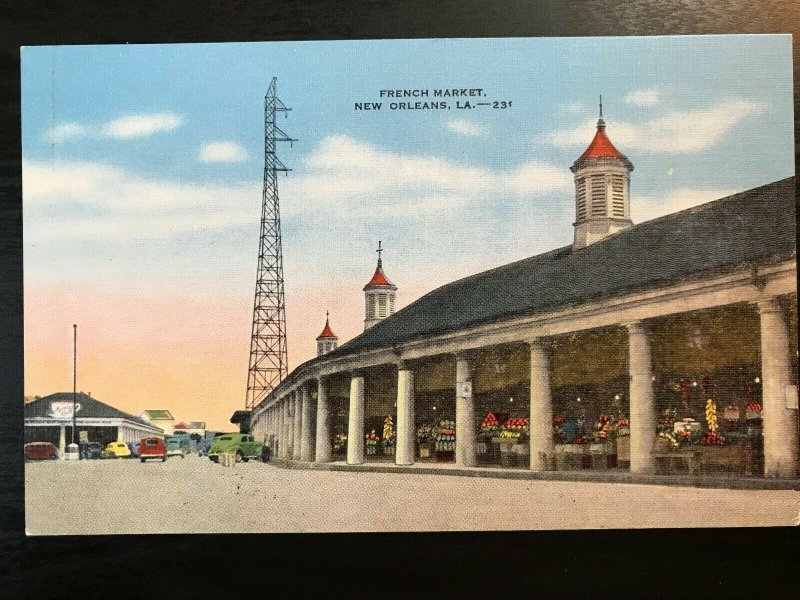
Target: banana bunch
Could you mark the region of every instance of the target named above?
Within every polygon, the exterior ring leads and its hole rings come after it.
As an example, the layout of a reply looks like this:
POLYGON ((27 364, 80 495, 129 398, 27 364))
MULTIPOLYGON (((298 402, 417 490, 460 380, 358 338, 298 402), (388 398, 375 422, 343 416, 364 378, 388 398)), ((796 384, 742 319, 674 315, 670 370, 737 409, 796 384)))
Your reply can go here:
POLYGON ((717 411, 716 404, 709 398, 706 403, 705 412, 705 416, 707 423, 709 431, 716 432, 717 428, 717 411))

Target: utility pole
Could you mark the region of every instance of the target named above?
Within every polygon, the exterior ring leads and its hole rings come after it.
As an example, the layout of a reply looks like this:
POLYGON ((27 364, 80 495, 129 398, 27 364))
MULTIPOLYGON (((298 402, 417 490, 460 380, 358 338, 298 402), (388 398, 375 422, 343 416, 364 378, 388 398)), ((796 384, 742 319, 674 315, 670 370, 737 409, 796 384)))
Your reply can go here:
POLYGON ((276 114, 282 111, 285 115, 290 111, 276 95, 276 78, 273 77, 265 97, 265 150, 264 177, 257 275, 253 314, 247 390, 245 407, 252 410, 288 373, 281 230, 277 175, 278 171, 290 171, 276 156, 276 142, 294 142, 276 124, 276 114))
POLYGON ((76 400, 76 378, 77 336, 77 324, 73 324, 73 409, 72 418, 73 422, 72 431, 72 444, 76 444, 76 409, 77 405, 76 400))

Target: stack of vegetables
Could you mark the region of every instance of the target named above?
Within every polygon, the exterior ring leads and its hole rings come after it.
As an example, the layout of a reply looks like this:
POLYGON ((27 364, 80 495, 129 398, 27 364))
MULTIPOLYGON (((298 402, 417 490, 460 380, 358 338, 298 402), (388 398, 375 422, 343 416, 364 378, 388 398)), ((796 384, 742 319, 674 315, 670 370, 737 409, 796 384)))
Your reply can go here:
POLYGON ((709 398, 706 403, 705 412, 706 421, 708 426, 708 431, 699 441, 699 445, 723 445, 726 439, 717 433, 717 411, 716 404, 709 398))
POLYGON ((619 417, 616 422, 616 431, 617 437, 622 437, 630 435, 630 426, 629 419, 623 417, 619 417))
POLYGON ((376 434, 375 430, 373 430, 365 436, 367 446, 377 446, 379 439, 378 435, 376 434))
POLYGON ((601 415, 595 424, 591 439, 593 443, 602 443, 612 439, 615 433, 615 419, 610 415, 601 415))
POLYGON ((761 419, 762 404, 758 402, 749 402, 746 406, 746 419, 761 419))
POLYGON ((499 429, 499 422, 493 412, 489 411, 486 416, 483 420, 481 424, 481 433, 483 437, 488 438, 492 437, 496 434, 499 429))
POLYGON ((438 423, 438 433, 436 439, 436 452, 447 451, 455 451, 455 442, 456 436, 455 421, 450 419, 441 419, 438 423))
POLYGON ((506 439, 519 440, 527 431, 527 418, 510 418, 503 424, 503 430, 500 435, 500 439, 506 439))
POLYGON ((384 420, 383 429, 383 438, 382 442, 383 446, 394 446, 395 438, 393 430, 393 422, 391 416, 386 416, 388 417, 384 420))

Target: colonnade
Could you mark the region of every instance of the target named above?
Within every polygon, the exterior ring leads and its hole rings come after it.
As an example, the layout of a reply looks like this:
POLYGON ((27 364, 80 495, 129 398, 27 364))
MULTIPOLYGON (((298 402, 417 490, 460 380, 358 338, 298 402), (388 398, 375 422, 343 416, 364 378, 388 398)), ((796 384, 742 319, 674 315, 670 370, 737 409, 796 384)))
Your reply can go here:
MULTIPOLYGON (((763 400, 764 466, 766 476, 798 476, 798 420, 796 390, 792 385, 792 364, 789 347, 789 329, 776 297, 757 302, 760 318, 761 344, 761 372, 763 400)), ((321 377, 302 384, 265 409, 265 435, 277 440, 278 458, 308 462, 331 462, 329 377, 321 377), (316 386, 316 402, 310 397, 311 385, 316 386), (315 422, 316 436, 311 434, 315 422)), ((629 343, 630 469, 631 473, 652 473, 654 469, 652 450, 656 435, 656 414, 651 344, 646 321, 622 323, 627 331, 629 343)), ((526 340, 530 348, 530 470, 543 471, 551 468, 554 445, 552 429, 553 412, 550 379, 550 347, 547 337, 533 337, 526 340)), ((458 465, 471 468, 477 464, 476 423, 472 384, 473 372, 472 349, 455 354, 456 442, 455 458, 458 465)), ((395 463, 402 465, 414 464, 415 453, 414 370, 407 362, 397 362, 397 410, 395 463)), ((352 371, 350 375, 347 453, 347 464, 364 463, 365 375, 364 371, 352 371)))

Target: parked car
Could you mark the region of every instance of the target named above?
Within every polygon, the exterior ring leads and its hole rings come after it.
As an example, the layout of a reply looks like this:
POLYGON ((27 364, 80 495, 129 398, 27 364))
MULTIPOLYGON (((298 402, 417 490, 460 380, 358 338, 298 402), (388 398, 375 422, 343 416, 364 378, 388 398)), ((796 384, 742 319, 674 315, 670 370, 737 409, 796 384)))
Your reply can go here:
POLYGON ((156 458, 166 461, 167 453, 167 449, 164 440, 159 437, 153 437, 149 438, 143 438, 140 443, 139 452, 139 457, 141 462, 146 462, 144 460, 156 458))
POLYGON ((26 460, 54 460, 58 458, 58 450, 55 445, 49 442, 31 442, 24 445, 24 456, 26 460))
POLYGON ((120 441, 116 441, 107 444, 102 453, 103 458, 127 458, 131 456, 131 451, 125 443, 120 441))
POLYGON ((210 460, 217 462, 220 454, 226 453, 235 454, 237 462, 246 462, 251 458, 256 459, 261 458, 262 444, 254 440, 253 436, 248 434, 234 433, 227 433, 214 439, 208 453, 210 460))
POLYGON ((87 446, 87 459, 100 459, 102 456, 102 445, 98 442, 89 442, 87 446))
POLYGON ((165 437, 165 441, 167 456, 180 456, 181 458, 185 458, 185 450, 183 441, 178 437, 171 436, 166 438, 165 437))

